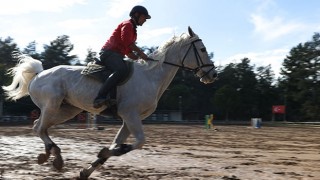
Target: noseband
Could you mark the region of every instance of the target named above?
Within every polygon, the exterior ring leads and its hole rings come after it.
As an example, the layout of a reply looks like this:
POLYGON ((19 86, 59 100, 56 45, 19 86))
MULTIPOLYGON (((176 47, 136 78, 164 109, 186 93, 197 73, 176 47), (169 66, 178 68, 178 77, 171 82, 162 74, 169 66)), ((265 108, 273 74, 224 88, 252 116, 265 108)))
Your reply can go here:
MULTIPOLYGON (((182 60, 181 64, 177 64, 165 61, 162 63, 174 66, 187 70, 194 72, 194 74, 195 74, 203 68, 206 67, 211 67, 211 69, 205 73, 199 78, 201 78, 207 75, 213 70, 215 69, 215 66, 212 64, 207 64, 203 63, 203 62, 195 45, 196 42, 201 41, 202 41, 201 39, 197 39, 193 41, 192 41, 187 51, 182 60), (191 48, 193 48, 194 54, 196 58, 198 67, 194 68, 185 67, 184 62, 188 54, 191 50, 191 48)), ((148 59, 154 61, 156 61, 153 59, 148 59)), ((204 50, 205 52, 205 49, 204 50)))

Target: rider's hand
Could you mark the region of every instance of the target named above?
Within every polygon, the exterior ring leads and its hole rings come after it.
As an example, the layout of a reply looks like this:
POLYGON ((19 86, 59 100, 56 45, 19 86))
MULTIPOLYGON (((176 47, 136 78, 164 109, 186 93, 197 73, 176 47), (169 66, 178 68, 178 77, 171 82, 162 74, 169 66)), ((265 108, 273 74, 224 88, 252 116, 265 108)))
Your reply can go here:
POLYGON ((144 60, 148 60, 148 56, 144 53, 143 52, 139 54, 139 57, 144 60))
POLYGON ((137 55, 131 52, 132 53, 127 54, 127 57, 133 60, 138 60, 139 58, 137 55))

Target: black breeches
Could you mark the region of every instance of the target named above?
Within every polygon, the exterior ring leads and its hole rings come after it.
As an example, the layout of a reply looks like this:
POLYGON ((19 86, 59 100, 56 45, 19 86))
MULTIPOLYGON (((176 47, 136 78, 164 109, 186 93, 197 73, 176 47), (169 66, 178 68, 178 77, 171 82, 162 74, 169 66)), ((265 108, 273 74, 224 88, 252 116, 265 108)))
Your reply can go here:
POLYGON ((106 66, 106 68, 112 71, 113 72, 109 77, 104 83, 102 87, 99 92, 98 96, 105 96, 110 92, 111 88, 115 87, 118 83, 126 77, 128 73, 128 68, 126 64, 123 59, 124 58, 122 55, 112 51, 106 50, 108 51, 102 51, 100 54, 100 60, 99 64, 106 66))

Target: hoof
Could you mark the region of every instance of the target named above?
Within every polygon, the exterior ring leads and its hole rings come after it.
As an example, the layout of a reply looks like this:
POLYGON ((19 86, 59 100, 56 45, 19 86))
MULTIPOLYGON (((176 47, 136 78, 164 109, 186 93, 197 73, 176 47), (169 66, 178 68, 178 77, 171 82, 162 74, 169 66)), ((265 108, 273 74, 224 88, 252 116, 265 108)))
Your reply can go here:
POLYGON ((91 173, 87 171, 89 170, 86 169, 84 169, 80 171, 80 175, 78 179, 81 180, 87 180, 91 173))
POLYGON ((63 160, 61 155, 57 155, 53 161, 53 165, 55 169, 60 170, 61 170, 64 164, 63 160))
POLYGON ((39 154, 37 158, 38 158, 38 164, 42 164, 46 162, 48 160, 49 156, 46 156, 48 155, 41 153, 43 154, 39 154))

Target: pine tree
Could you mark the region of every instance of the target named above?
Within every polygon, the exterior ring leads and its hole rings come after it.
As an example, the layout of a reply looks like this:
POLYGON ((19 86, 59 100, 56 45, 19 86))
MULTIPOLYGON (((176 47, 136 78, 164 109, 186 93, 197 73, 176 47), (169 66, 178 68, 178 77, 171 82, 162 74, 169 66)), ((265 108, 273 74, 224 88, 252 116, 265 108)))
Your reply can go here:
POLYGON ((41 58, 39 53, 37 52, 36 45, 37 45, 36 41, 33 41, 31 42, 26 46, 22 52, 23 53, 29 55, 33 58, 35 59, 39 59, 41 58))
POLYGON ((90 48, 88 49, 87 50, 87 55, 85 60, 85 64, 89 64, 87 63, 92 62, 96 60, 97 58, 97 53, 91 50, 93 49, 90 48))
POLYGON ((43 63, 44 69, 46 69, 59 65, 70 65, 72 62, 77 60, 77 56, 75 55, 69 55, 71 51, 72 51, 74 46, 70 43, 69 36, 65 35, 61 35, 63 36, 58 36, 57 39, 53 40, 50 44, 51 45, 44 45, 44 51, 41 55, 43 63))
POLYGON ((288 106, 287 108, 292 119, 297 120, 314 120, 320 118, 319 112, 320 108, 320 99, 319 95, 320 89, 319 81, 320 67, 320 36, 318 32, 312 37, 312 41, 301 43, 295 47, 291 49, 289 54, 283 63, 283 68, 281 69, 281 73, 283 76, 281 82, 281 86, 286 89, 286 94, 287 98, 288 106))

